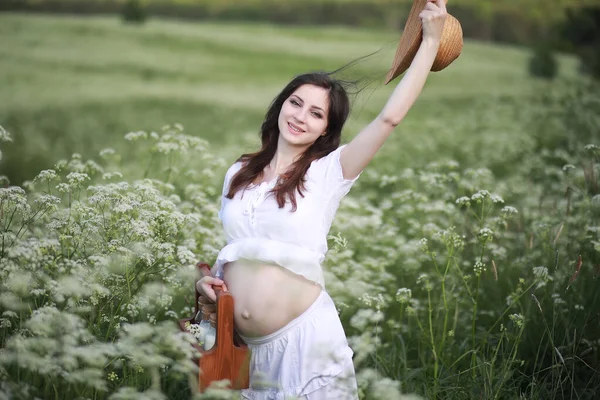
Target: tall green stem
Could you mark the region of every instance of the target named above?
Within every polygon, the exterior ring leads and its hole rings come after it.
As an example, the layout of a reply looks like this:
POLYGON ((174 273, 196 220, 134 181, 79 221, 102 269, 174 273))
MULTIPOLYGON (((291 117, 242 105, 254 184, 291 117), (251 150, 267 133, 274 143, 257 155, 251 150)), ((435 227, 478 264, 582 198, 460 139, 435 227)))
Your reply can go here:
POLYGON ((429 307, 428 312, 429 328, 429 332, 431 344, 434 360, 434 380, 435 378, 434 387, 434 394, 433 398, 435 399, 437 394, 439 362, 438 357, 436 350, 435 339, 433 331, 433 327, 432 318, 433 310, 431 298, 431 290, 427 290, 429 307))

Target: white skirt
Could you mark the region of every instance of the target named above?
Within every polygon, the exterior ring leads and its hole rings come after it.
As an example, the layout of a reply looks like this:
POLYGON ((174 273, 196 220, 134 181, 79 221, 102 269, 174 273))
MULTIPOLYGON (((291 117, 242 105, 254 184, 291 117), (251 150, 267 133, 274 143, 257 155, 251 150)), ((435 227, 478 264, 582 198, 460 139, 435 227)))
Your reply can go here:
POLYGON ((349 346, 335 306, 329 295, 324 289, 313 304, 301 315, 279 330, 267 336, 250 338, 242 336, 251 351, 250 368, 250 388, 241 391, 242 398, 254 400, 279 399, 294 397, 310 400, 317 399, 358 399, 356 379, 352 360, 353 352, 349 346))

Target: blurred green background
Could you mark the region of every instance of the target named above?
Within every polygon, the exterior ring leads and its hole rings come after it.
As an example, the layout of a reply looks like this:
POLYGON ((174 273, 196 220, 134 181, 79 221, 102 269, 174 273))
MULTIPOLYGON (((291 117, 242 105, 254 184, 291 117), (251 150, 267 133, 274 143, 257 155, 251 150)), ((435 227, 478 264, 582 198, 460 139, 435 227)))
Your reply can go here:
MULTIPOLYGON (((228 145, 254 147, 263 113, 273 97, 293 75, 311 70, 333 70, 359 57, 377 52, 348 71, 350 79, 360 79, 369 86, 355 99, 355 110, 346 133, 350 138, 381 109, 393 85, 383 88, 382 81, 391 62, 410 1, 309 1, 291 4, 281 1, 88 1, 26 1, 3 1, 0 16, 0 124, 13 134, 14 142, 4 146, 0 170, 14 185, 31 178, 40 170, 51 166, 57 159, 77 152, 92 158, 103 147, 119 147, 125 132, 142 129, 158 129, 165 124, 179 122, 190 132, 210 140, 215 151, 226 151, 228 145), (329 22, 334 25, 316 27, 329 22)), ((404 142, 397 167, 437 158, 439 152, 460 158, 460 143, 437 130, 425 128, 430 113, 444 114, 448 124, 460 124, 473 106, 489 99, 513 99, 531 95, 543 80, 530 78, 531 46, 542 41, 549 28, 564 15, 566 2, 527 7, 525 2, 477 2, 465 0, 450 2, 449 11, 461 19, 466 39, 463 54, 449 69, 431 76, 424 93, 397 133, 411 139, 404 142)), ((571 76, 579 73, 575 55, 551 56, 558 75, 571 76)))

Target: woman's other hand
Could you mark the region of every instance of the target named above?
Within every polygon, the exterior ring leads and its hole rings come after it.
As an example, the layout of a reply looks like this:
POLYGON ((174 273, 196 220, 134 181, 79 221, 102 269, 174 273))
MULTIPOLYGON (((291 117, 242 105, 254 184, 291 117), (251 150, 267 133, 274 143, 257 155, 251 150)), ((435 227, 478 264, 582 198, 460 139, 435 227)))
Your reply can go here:
POLYGON ((196 282, 196 287, 199 293, 203 295, 213 302, 216 302, 216 294, 213 286, 221 286, 222 290, 227 291, 227 288, 223 280, 216 278, 212 276, 205 276, 196 282))
POLYGON ((423 30, 423 41, 426 41, 438 44, 441 40, 443 29, 447 14, 445 3, 445 0, 429 0, 424 10, 419 15, 422 22, 423 30))

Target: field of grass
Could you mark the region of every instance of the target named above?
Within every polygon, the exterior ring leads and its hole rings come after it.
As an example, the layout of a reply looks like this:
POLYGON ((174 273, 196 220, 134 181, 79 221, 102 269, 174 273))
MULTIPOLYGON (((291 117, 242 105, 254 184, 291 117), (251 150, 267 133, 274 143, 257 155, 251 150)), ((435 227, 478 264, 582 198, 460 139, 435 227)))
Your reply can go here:
MULTIPOLYGON (((189 316, 194 262, 212 260, 224 242, 216 214, 223 173, 240 153, 258 148, 258 128, 268 104, 293 75, 312 70, 332 70, 364 55, 373 54, 344 72, 345 79, 363 79, 343 139, 349 140, 378 113, 392 89, 381 84, 396 48, 397 33, 387 31, 241 24, 190 23, 154 20, 142 26, 123 25, 117 17, 87 18, 0 14, 0 127, 0 175, 8 175, 15 187, 0 187, 0 391, 10 398, 78 398, 115 399, 214 398, 196 393, 188 336, 179 335, 173 321, 189 316)), ((466 41, 462 56, 444 72, 432 74, 420 99, 343 202, 329 236, 330 250, 324 265, 328 291, 335 300, 354 353, 361 399, 407 399, 399 393, 417 393, 428 399, 593 399, 600 387, 600 338, 597 279, 600 274, 600 149, 596 134, 600 128, 600 91, 588 82, 578 82, 575 59, 561 57, 561 80, 553 84, 532 79, 527 75, 528 50, 466 41)))
MULTIPOLYGON (((190 131, 216 145, 239 142, 239 135, 257 132, 265 109, 274 96, 293 75, 312 70, 333 70, 359 57, 380 51, 348 71, 349 78, 373 82, 355 101, 355 111, 345 134, 350 138, 380 110, 392 87, 382 87, 382 78, 391 63, 398 34, 393 32, 356 30, 337 28, 291 28, 263 25, 221 24, 154 21, 140 27, 123 25, 118 18, 61 18, 4 14, 0 18, 0 35, 4 38, 0 53, 0 121, 15 137, 1 166, 16 183, 30 178, 39 170, 49 166, 58 158, 77 152, 90 156, 108 143, 114 147, 126 131, 142 129, 156 129, 167 123, 180 122, 190 131)), ((528 96, 536 86, 526 75, 527 50, 467 42, 462 56, 448 69, 431 77, 421 98, 396 135, 401 143, 402 166, 410 165, 417 159, 434 160, 441 149, 452 152, 459 143, 449 143, 444 132, 436 129, 423 130, 432 111, 444 115, 448 125, 460 123, 472 105, 502 97, 528 96)), ((567 59, 564 63, 564 74, 572 73, 574 61, 567 59)))

